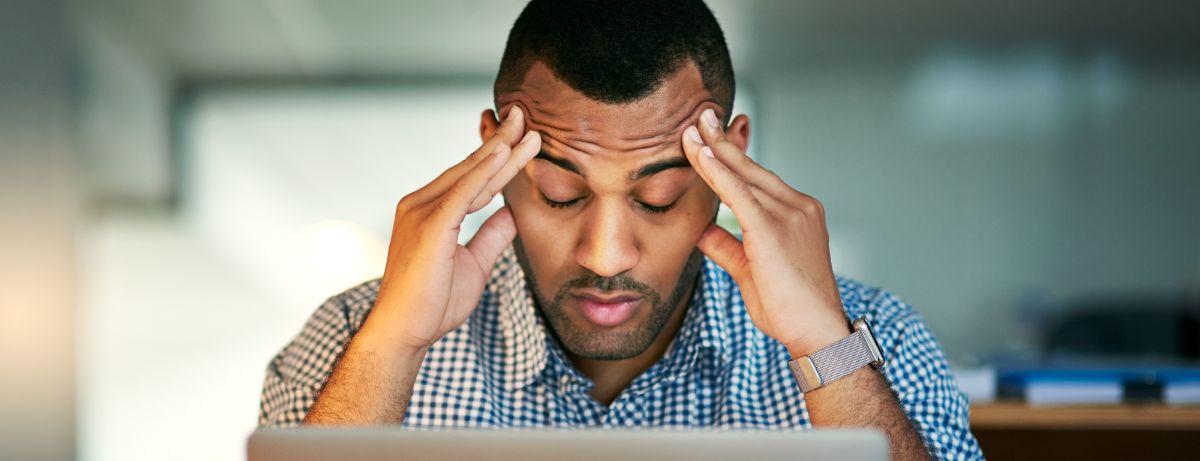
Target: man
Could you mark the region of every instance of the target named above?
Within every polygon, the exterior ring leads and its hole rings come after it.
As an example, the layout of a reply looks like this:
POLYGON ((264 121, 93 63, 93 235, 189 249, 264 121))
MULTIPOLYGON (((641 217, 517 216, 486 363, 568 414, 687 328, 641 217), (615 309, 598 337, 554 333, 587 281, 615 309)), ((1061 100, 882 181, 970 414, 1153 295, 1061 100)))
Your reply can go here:
POLYGON ((886 433, 896 459, 982 457, 967 424, 967 402, 957 388, 938 345, 915 312, 891 294, 833 276, 823 206, 744 155, 751 127, 745 114, 730 118, 735 86, 728 51, 716 19, 701 1, 531 1, 512 27, 495 85, 495 110, 482 113, 480 149, 398 203, 384 276, 330 299, 270 365, 262 396, 261 426, 399 424, 412 427, 543 426, 638 426, 762 428, 873 427, 886 433), (457 243, 461 221, 500 193, 506 202, 464 247, 457 243), (721 201, 731 208, 743 228, 742 241, 713 223, 721 201))

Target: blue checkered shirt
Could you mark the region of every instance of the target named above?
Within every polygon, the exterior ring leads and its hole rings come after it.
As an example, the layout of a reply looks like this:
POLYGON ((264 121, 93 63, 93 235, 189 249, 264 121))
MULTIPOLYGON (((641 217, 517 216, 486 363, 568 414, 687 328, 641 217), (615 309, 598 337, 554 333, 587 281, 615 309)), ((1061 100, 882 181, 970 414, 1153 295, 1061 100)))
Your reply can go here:
MULTIPOLYGON (((573 367, 537 313, 523 274, 510 246, 496 263, 477 309, 466 322, 431 347, 418 374, 403 425, 409 427, 683 427, 811 429, 805 401, 786 363, 791 359, 785 346, 761 333, 750 320, 735 282, 724 270, 706 258, 700 281, 676 338, 662 358, 631 383, 608 407, 590 397, 591 381, 573 367)), ((982 453, 968 426, 968 402, 957 386, 938 343, 914 310, 891 294, 841 277, 838 282, 848 317, 867 316, 888 361, 884 371, 905 411, 919 428, 932 454, 942 459, 981 459, 982 453)), ((336 361, 373 306, 379 286, 378 280, 359 285, 329 300, 314 313, 300 334, 273 359, 267 371, 260 407, 259 426, 294 426, 300 423, 335 366, 336 361)))

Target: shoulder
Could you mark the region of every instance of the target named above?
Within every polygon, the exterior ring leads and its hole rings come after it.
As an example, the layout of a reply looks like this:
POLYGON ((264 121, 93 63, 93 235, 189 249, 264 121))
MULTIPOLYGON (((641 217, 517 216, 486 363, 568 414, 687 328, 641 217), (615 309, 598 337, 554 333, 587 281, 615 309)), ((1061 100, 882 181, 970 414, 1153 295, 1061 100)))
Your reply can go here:
POLYGON ((846 278, 839 278, 838 282, 846 312, 850 318, 866 317, 882 349, 886 362, 884 373, 903 408, 912 420, 919 426, 928 446, 942 458, 982 458, 977 442, 969 431, 968 402, 959 389, 947 362, 944 351, 918 312, 893 293, 846 278))
POLYGON ((919 312, 892 292, 845 277, 837 277, 844 309, 849 319, 864 317, 868 320, 877 339, 885 350, 891 350, 895 352, 909 352, 898 350, 912 348, 919 350, 936 349, 940 358, 940 346, 928 328, 919 312))
POLYGON ((379 292, 380 284, 380 278, 364 282, 330 298, 323 307, 335 311, 355 332, 359 328, 373 307, 379 292))
MULTIPOLYGON (((923 330, 924 323, 917 311, 892 292, 846 277, 837 276, 837 282, 844 311, 848 319, 866 317, 876 334, 881 337, 889 336, 894 337, 913 326, 920 326, 923 330)), ((754 329, 739 288, 731 276, 716 264, 709 261, 705 268, 706 296, 718 298, 714 304, 726 318, 732 320, 730 327, 737 333, 754 336, 754 329)), ((705 298, 707 302, 715 301, 705 298)))
MULTIPOLYGON (((345 336, 352 337, 361 327, 373 309, 380 290, 380 279, 370 280, 348 289, 339 294, 332 297, 314 314, 313 319, 322 318, 336 318, 338 323, 344 330, 345 336)), ((434 344, 427 353, 432 358, 444 352, 446 348, 453 349, 461 345, 469 329, 469 321, 453 330, 434 344)), ((480 306, 487 305, 491 294, 486 289, 480 302, 480 306)), ((487 315, 489 310, 477 308, 474 315, 487 315)))
POLYGON ((877 287, 871 286, 856 280, 839 276, 837 281, 844 309, 850 319, 865 317, 872 322, 872 326, 907 321, 919 321, 919 315, 914 309, 891 292, 877 287))
MULTIPOLYGON (((941 358, 941 348, 926 325, 918 311, 891 292, 850 278, 838 276, 837 281, 844 310, 848 320, 865 316, 888 359, 912 360, 928 367, 944 368, 941 358), (920 352, 919 357, 913 357, 913 352, 920 352)), ((734 351, 754 346, 785 360, 791 358, 785 346, 760 333, 753 324, 745 307, 740 291, 731 277, 718 267, 712 265, 707 268, 709 281, 724 300, 716 303, 728 321, 727 329, 729 334, 726 339, 734 351)))
POLYGON ((349 340, 358 330, 373 306, 379 285, 379 280, 372 280, 358 285, 328 299, 309 317, 301 331, 281 352, 276 358, 275 362, 285 374, 294 374, 309 386, 319 386, 325 381, 335 362, 349 340))

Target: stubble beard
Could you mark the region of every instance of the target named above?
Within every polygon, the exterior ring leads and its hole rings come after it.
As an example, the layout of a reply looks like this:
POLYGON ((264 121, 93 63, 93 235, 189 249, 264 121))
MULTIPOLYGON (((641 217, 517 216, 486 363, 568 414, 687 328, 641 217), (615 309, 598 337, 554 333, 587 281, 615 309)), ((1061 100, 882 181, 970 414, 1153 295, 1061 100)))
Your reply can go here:
POLYGON ((584 274, 565 283, 557 292, 552 300, 544 300, 519 234, 513 241, 514 251, 525 275, 527 285, 533 296, 537 310, 549 327, 551 333, 568 352, 581 358, 593 360, 621 360, 635 357, 646 351, 660 334, 677 309, 681 308, 683 298, 689 294, 698 281, 698 276, 703 264, 703 254, 695 247, 689 255, 682 272, 670 294, 664 299, 651 287, 628 276, 618 274, 612 277, 601 277, 586 269, 584 274), (651 310, 649 317, 636 326, 632 332, 617 336, 581 329, 565 314, 563 303, 572 296, 570 292, 582 288, 593 288, 604 291, 629 291, 641 294, 644 302, 649 302, 651 310))

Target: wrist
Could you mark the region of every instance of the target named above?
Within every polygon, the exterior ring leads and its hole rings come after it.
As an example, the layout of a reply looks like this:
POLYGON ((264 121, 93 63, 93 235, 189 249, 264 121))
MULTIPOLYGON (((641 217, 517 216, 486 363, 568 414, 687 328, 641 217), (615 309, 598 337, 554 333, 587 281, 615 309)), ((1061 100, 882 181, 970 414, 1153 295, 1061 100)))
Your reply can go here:
POLYGON ((821 388, 846 376, 868 365, 877 369, 882 368, 886 362, 883 352, 871 329, 869 322, 864 315, 853 321, 851 329, 853 332, 830 344, 823 346, 814 352, 806 352, 798 348, 795 353, 799 354, 787 362, 796 379, 801 391, 805 393, 821 388))
POLYGON ((367 318, 357 333, 353 337, 352 344, 359 348, 368 349, 376 353, 399 358, 410 358, 417 357, 422 358, 431 346, 430 342, 420 340, 410 334, 400 331, 393 327, 394 323, 381 321, 376 313, 372 312, 367 318))
POLYGON ((799 335, 794 339, 783 343, 792 358, 808 356, 846 337, 853 333, 848 322, 843 319, 839 319, 835 321, 827 321, 820 325, 814 324, 809 327, 807 334, 799 335))

